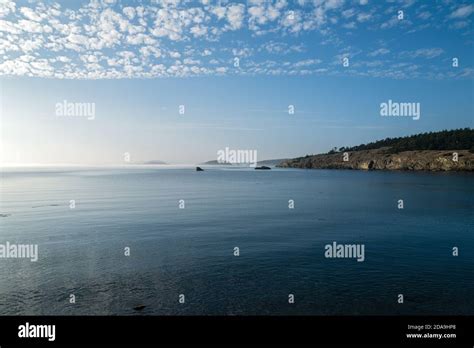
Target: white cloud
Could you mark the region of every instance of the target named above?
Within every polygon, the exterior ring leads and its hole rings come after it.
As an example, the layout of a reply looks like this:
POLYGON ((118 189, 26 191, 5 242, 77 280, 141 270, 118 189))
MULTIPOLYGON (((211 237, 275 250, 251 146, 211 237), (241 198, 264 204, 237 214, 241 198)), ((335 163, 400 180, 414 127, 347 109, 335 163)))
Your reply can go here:
POLYGON ((70 34, 69 36, 68 34, 67 40, 71 43, 77 45, 82 45, 87 46, 88 42, 88 37, 78 34, 70 34))
POLYGON ((389 29, 401 24, 402 23, 406 22, 408 20, 399 20, 397 16, 393 16, 392 18, 385 22, 379 27, 382 29, 389 29))
POLYGON ((336 9, 340 7, 344 4, 344 0, 326 0, 324 3, 326 9, 330 10, 331 9, 336 9))
POLYGON ((260 26, 265 25, 265 24, 276 20, 280 15, 280 9, 286 5, 282 3, 278 3, 274 6, 269 2, 260 2, 248 8, 249 21, 249 28, 252 30, 258 30, 260 26))
POLYGON ((232 5, 228 6, 226 13, 226 17, 229 24, 228 28, 229 27, 232 30, 236 30, 241 28, 242 26, 243 20, 244 18, 245 6, 241 4, 235 4, 237 5, 232 5))
POLYGON ((31 76, 29 63, 21 61, 20 59, 15 59, 17 60, 9 60, 5 61, 2 63, 0 63, 0 73, 6 75, 16 75, 20 76, 24 75, 31 76))
POLYGON ((430 12, 426 11, 424 11, 420 13, 419 12, 418 17, 424 20, 426 20, 430 18, 432 16, 430 12))
POLYGON ((24 31, 32 33, 40 33, 43 31, 43 27, 38 22, 30 20, 19 20, 18 23, 19 27, 23 29, 24 31))
POLYGON ((370 20, 372 16, 370 13, 359 13, 357 16, 357 20, 360 22, 364 22, 370 20))
POLYGON ((136 12, 135 8, 131 7, 126 7, 124 8, 123 9, 123 13, 131 20, 135 18, 136 12))
POLYGON ((400 56, 403 58, 408 58, 412 59, 421 58, 431 59, 437 57, 443 53, 444 53, 444 50, 440 48, 426 48, 422 49, 418 49, 413 51, 407 51, 401 52, 400 56))
MULTIPOLYGON (((280 23, 283 27, 293 33, 299 33, 303 28, 303 14, 299 11, 289 10, 281 17, 280 23)), ((307 24, 307 27, 311 26, 316 21, 320 19, 325 20, 318 13, 320 9, 316 9, 314 14, 314 18, 310 19, 307 24)))
POLYGON ((21 9, 20 7, 20 11, 27 19, 38 22, 42 20, 44 18, 31 9, 26 7, 22 7, 21 9))
POLYGON ((452 28, 457 29, 462 29, 468 27, 470 24, 470 22, 466 21, 458 21, 453 24, 449 26, 452 28))
POLYGON ((313 65, 321 63, 321 60, 317 59, 305 59, 307 60, 302 60, 295 63, 294 62, 294 67, 304 67, 313 65))
POLYGON ((7 0, 0 0, 0 18, 5 17, 11 13, 15 12, 16 8, 16 6, 15 2, 7 0))
POLYGON ((21 31, 17 26, 10 22, 5 20, 0 20, 0 32, 5 32, 13 34, 17 34, 21 33, 21 31))
POLYGON ((170 57, 175 58, 180 58, 181 56, 182 55, 178 52, 174 51, 175 52, 171 51, 173 52, 169 52, 170 57))
POLYGON ((232 52, 233 56, 238 57, 248 57, 252 55, 253 51, 253 49, 248 47, 243 47, 245 48, 236 48, 232 49, 232 52))
POLYGON ((37 50, 42 47, 43 43, 43 42, 42 38, 35 38, 37 39, 27 40, 21 40, 21 43, 20 41, 19 46, 23 52, 29 52, 37 50))
POLYGON ((354 22, 348 22, 350 23, 343 24, 343 27, 347 29, 355 29, 356 27, 356 23, 354 22))
POLYGON ((198 26, 194 26, 190 29, 191 35, 192 33, 194 37, 200 37, 206 35, 207 31, 207 29, 205 26, 201 26, 197 25, 198 26))
POLYGON ((88 63, 98 63, 98 57, 95 55, 89 54, 85 54, 87 55, 83 55, 80 57, 83 62, 88 63))
POLYGON ((356 12, 354 8, 349 8, 351 9, 348 9, 344 11, 342 11, 342 16, 345 18, 350 18, 354 16, 356 12))
POLYGON ((156 40, 152 38, 148 35, 142 33, 138 33, 138 34, 126 36, 126 43, 133 45, 141 45, 143 44, 148 45, 152 45, 156 43, 156 40))
MULTIPOLYGON (((383 34, 399 36, 433 27, 441 7, 415 6, 411 0, 394 0, 387 6, 375 1, 363 8, 358 5, 367 5, 368 1, 358 0, 301 0, 297 1, 275 0, 222 1, 220 6, 215 1, 155 0, 148 2, 131 2, 124 6, 122 1, 106 0, 91 0, 77 6, 69 6, 67 2, 25 2, 19 7, 12 1, 0 0, 0 36, 1 74, 66 78, 104 78, 182 76, 213 74, 260 74, 279 75, 338 74, 334 66, 342 63, 330 61, 326 63, 314 58, 319 49, 327 47, 331 56, 338 52, 351 58, 351 69, 346 69, 345 74, 400 77, 397 73, 382 69, 395 60, 433 59, 445 52, 440 48, 427 48, 401 52, 392 58, 387 39, 382 42, 376 41, 378 28, 395 28, 383 34), (394 14, 397 9, 412 6, 408 18, 421 18, 424 22, 407 30, 411 22, 407 18, 400 23, 394 14), (384 56, 383 62, 378 60, 354 61, 352 57, 363 52, 366 58, 384 56), (374 42, 360 42, 362 30, 371 32, 374 42), (233 67, 235 57, 242 58, 239 70, 233 67), (366 47, 382 47, 367 53, 366 47), (291 59, 282 60, 282 55, 291 55, 291 59), (381 22, 389 15, 393 16, 386 23, 381 22)), ((461 30, 457 34, 466 35, 471 25, 469 17, 474 12, 474 5, 450 5, 447 16, 445 7, 442 16, 453 20, 445 27, 461 30)), ((409 66, 399 67, 407 71, 418 65, 412 62, 409 66)), ((426 71, 432 67, 425 65, 426 71)))
POLYGON ((449 18, 465 18, 471 15, 474 11, 474 5, 470 4, 472 5, 467 5, 461 6, 454 11, 449 15, 449 18))
POLYGON ((225 18, 226 12, 226 7, 220 6, 216 6, 211 9, 211 13, 213 13, 219 20, 225 18))
POLYGON ((296 52, 300 53, 304 51, 304 47, 302 44, 296 45, 290 45, 286 43, 282 42, 269 41, 260 46, 260 51, 263 50, 271 54, 288 54, 296 52))
POLYGON ((373 57, 383 55, 390 53, 390 50, 385 48, 380 48, 368 54, 368 56, 373 57))
POLYGON ((153 56, 156 58, 158 58, 162 56, 162 52, 158 47, 154 46, 142 46, 139 51, 142 56, 146 59, 151 56, 153 56))
POLYGON ((64 56, 58 56, 56 59, 61 62, 64 63, 68 63, 72 60, 64 56))
POLYGON ((197 65, 201 63, 199 60, 194 60, 189 58, 185 58, 183 61, 184 64, 189 65, 197 65))

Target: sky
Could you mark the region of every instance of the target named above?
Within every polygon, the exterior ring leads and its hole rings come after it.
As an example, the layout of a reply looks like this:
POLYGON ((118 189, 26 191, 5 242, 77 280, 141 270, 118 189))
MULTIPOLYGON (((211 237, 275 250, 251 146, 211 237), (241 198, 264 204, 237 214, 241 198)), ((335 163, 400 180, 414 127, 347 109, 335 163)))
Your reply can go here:
POLYGON ((470 1, 359 0, 265 1, 194 1, 178 0, 156 1, 0 1, 0 123, 1 129, 0 164, 117 164, 159 160, 171 163, 198 163, 216 159, 218 151, 226 148, 257 151, 258 159, 285 158, 325 152, 334 147, 355 145, 389 137, 474 126, 474 41, 473 28, 474 4, 470 1), (381 117, 379 104, 389 102, 419 103, 421 112, 419 120, 408 117, 381 117))

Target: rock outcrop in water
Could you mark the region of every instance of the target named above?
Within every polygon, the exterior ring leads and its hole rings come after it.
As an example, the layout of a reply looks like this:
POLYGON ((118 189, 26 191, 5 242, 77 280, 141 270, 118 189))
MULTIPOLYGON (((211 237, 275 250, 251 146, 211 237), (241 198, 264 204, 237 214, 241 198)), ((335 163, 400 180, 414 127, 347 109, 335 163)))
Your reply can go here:
POLYGON ((327 169, 347 169, 370 170, 392 170, 435 171, 474 171, 474 154, 467 150, 431 151, 433 150, 415 151, 406 151, 398 153, 387 153, 386 149, 382 149, 342 152, 330 154, 323 154, 298 158, 281 162, 277 167, 290 168, 327 169), (346 152, 347 161, 343 160, 346 152), (457 162, 456 157, 455 153, 457 153, 457 162))

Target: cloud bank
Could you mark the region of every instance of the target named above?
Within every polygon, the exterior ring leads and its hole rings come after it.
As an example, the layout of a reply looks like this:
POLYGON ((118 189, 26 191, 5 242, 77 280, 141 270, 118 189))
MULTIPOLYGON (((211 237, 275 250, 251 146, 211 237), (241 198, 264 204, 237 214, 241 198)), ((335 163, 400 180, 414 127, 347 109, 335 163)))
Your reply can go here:
POLYGON ((433 45, 403 49, 390 47, 393 40, 409 40, 409 35, 436 35, 440 30, 457 37, 465 37, 465 43, 458 50, 472 49, 472 42, 468 38, 472 33, 471 15, 474 11, 474 4, 456 2, 444 5, 404 0, 394 0, 383 4, 378 1, 310 0, 288 1, 284 0, 266 1, 252 0, 243 2, 227 1, 189 1, 185 0, 133 1, 95 0, 78 2, 49 2, 20 3, 7 0, 0 0, 0 75, 74 79, 146 78, 235 75, 347 75, 394 78, 456 78, 471 77, 474 72, 470 61, 455 70, 449 63, 456 52, 449 53, 445 48, 433 45), (348 65, 343 65, 343 58, 349 58, 348 65), (399 17, 400 10, 405 14, 402 21, 399 17))

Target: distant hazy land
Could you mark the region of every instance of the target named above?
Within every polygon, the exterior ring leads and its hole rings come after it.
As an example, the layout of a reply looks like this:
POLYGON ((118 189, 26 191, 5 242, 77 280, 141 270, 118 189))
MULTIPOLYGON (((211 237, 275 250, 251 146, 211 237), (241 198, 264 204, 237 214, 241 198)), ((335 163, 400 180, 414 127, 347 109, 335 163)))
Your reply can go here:
POLYGON ((142 164, 151 165, 165 165, 169 163, 159 160, 150 160, 152 161, 147 161, 142 164))

